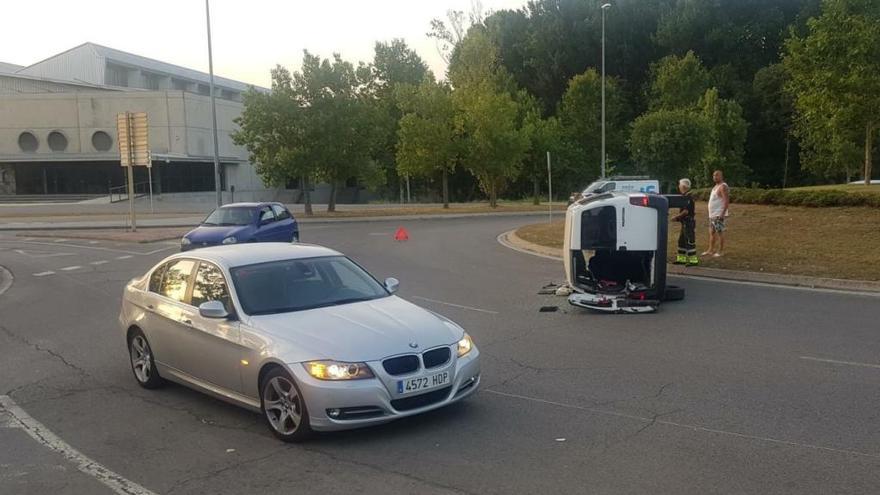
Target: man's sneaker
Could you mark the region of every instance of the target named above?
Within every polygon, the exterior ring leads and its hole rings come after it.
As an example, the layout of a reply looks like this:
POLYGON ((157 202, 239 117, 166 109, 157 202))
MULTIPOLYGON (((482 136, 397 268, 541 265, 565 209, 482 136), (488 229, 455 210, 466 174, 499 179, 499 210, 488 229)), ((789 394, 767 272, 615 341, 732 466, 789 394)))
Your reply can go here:
POLYGON ((695 255, 691 255, 691 256, 686 257, 686 265, 689 266, 695 266, 699 265, 699 257, 695 255))
POLYGON ((678 254, 676 257, 674 264, 686 264, 688 260, 687 256, 686 255, 678 254))

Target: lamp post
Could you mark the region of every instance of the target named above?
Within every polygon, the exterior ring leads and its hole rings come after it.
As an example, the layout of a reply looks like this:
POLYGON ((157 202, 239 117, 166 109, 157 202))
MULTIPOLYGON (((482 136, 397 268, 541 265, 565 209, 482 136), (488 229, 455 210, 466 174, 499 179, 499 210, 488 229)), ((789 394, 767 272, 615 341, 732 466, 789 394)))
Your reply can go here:
POLYGON ((605 121, 605 13, 607 9, 611 7, 611 3, 606 3, 601 6, 602 14, 602 31, 601 54, 601 72, 602 70, 601 81, 601 167, 600 172, 601 178, 605 178, 606 174, 606 154, 605 121))
POLYGON ((217 206, 222 206, 223 201, 222 197, 220 168, 219 157, 219 149, 217 123, 214 82, 212 52, 210 15, 209 0, 205 0, 207 29, 208 50, 210 85, 210 98, 212 117, 213 147, 214 174, 217 206))

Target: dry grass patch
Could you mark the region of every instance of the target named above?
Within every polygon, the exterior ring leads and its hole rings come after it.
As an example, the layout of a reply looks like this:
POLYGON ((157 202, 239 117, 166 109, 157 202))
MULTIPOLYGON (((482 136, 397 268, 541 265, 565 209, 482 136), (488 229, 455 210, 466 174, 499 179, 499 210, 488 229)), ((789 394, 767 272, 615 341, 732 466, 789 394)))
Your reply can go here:
MULTIPOLYGON (((728 222, 725 256, 721 258, 704 258, 702 266, 716 268, 875 281, 880 280, 880 210, 871 208, 812 208, 733 204, 728 222)), ((527 225, 517 231, 517 235, 525 240, 549 247, 562 248, 563 222, 527 225)), ((705 203, 697 203, 697 248, 700 253, 707 248, 708 236, 705 203)), ((679 229, 678 224, 671 224, 669 239, 669 254, 674 257, 679 229)))

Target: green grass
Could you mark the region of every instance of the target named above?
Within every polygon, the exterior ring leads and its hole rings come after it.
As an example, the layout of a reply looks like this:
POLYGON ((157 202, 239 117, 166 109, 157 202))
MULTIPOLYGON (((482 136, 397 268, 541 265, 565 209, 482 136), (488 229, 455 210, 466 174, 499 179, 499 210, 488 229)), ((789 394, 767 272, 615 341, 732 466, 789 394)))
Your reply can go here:
POLYGON ((833 185, 828 185, 810 186, 787 188, 787 190, 796 191, 811 191, 838 190, 848 192, 871 193, 880 195, 880 184, 864 185, 866 184, 837 184, 833 185))

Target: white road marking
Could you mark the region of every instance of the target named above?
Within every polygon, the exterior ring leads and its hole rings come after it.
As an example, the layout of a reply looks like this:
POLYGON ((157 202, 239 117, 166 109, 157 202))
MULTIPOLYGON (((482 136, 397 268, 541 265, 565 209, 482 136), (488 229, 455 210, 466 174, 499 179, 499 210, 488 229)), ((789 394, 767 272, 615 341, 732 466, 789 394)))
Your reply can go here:
POLYGON ((46 258, 53 257, 72 256, 76 253, 67 253, 63 252, 59 253, 48 253, 44 252, 36 251, 36 254, 31 251, 17 249, 13 251, 16 253, 34 258, 46 258))
POLYGON ((484 392, 504 397, 528 401, 570 409, 578 410, 592 413, 629 419, 646 423, 663 425, 698 432, 709 433, 781 445, 856 456, 880 459, 880 453, 872 453, 810 444, 734 432, 701 426, 633 415, 564 403, 521 395, 507 393, 484 388, 484 392))
POLYGON ((97 244, 101 241, 94 240, 90 240, 92 241, 88 241, 88 244, 95 245, 93 244, 97 244))
POLYGON ((69 239, 60 238, 52 241, 52 242, 57 243, 67 242, 69 239))
POLYGON ((45 272, 34 273, 33 276, 37 277, 41 277, 55 274, 55 272, 53 271, 43 271, 45 272))
POLYGON ((411 296, 412 298, 453 307, 479 312, 490 314, 500 314, 495 311, 477 308, 469 306, 461 305, 447 302, 418 296, 411 296))
POLYGON ((0 265, 0 296, 4 293, 11 287, 14 280, 13 274, 5 268, 0 265))
MULTIPOLYGON (((179 244, 168 245, 168 246, 156 249, 150 251, 142 252, 96 246, 72 244, 56 244, 52 242, 29 241, 28 244, 53 246, 60 245, 67 247, 82 249, 88 249, 128 254, 142 256, 146 256, 158 253, 164 251, 177 248, 179 244)), ((0 242, 21 244, 25 240, 13 239, 0 239, 0 242)))
POLYGON ((496 240, 501 244, 506 247, 515 251, 546 259, 557 261, 562 261, 561 257, 547 255, 524 249, 514 245, 506 240, 507 235, 513 232, 513 230, 499 234, 496 240))
POLYGON ((372 232, 374 233, 370 233, 367 235, 374 236, 391 236, 392 234, 393 233, 385 232, 372 232))
POLYGON ((13 427, 21 428, 32 438, 39 443, 62 456, 74 465, 81 472, 96 479, 116 493, 122 495, 155 495, 155 493, 136 483, 125 478, 78 451, 33 418, 6 395, 0 395, 0 408, 4 409, 11 417, 13 427))
POLYGON ((116 257, 117 260, 122 260, 129 259, 133 257, 132 255, 124 255, 122 256, 116 257))
POLYGON ((861 367, 880 369, 880 364, 861 363, 857 362, 845 361, 823 358, 814 357, 808 356, 800 356, 800 359, 827 363, 861 367))
POLYGON ((100 260, 98 261, 90 262, 90 265, 92 265, 96 266, 101 265, 108 263, 108 261, 104 260, 100 260))
POLYGON ((76 265, 74 266, 70 266, 62 268, 59 269, 62 271, 70 271, 77 270, 82 268, 82 266, 76 265))

